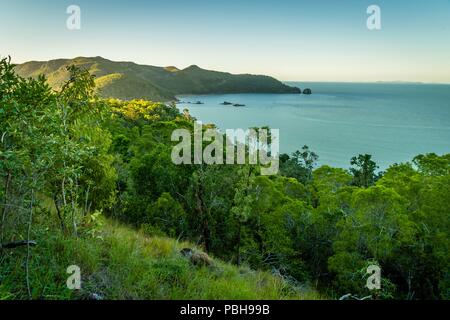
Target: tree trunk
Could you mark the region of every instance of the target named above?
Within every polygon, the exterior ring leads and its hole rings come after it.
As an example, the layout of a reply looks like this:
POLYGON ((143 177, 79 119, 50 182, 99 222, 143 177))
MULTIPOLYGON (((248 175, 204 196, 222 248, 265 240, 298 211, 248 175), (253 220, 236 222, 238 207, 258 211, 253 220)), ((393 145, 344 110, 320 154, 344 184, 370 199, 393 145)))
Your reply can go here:
POLYGON ((238 231, 237 246, 237 258, 236 260, 237 266, 240 266, 241 262, 240 250, 241 242, 241 222, 239 221, 238 231))
POLYGON ((54 195, 53 199, 57 213, 58 217, 60 221, 61 229, 63 232, 65 229, 65 225, 64 220, 62 216, 60 208, 58 204, 57 197, 58 196, 54 195))
POLYGON ((199 181, 197 185, 196 192, 197 207, 196 210, 200 216, 202 221, 202 228, 203 242, 205 247, 205 251, 208 253, 210 250, 211 245, 210 242, 210 236, 209 223, 207 215, 202 197, 202 193, 201 182, 199 181))
POLYGON ((7 207, 8 201, 9 190, 10 186, 12 177, 11 172, 12 171, 8 171, 7 177, 5 179, 5 191, 3 203, 2 220, 1 227, 0 244, 4 239, 4 228, 5 228, 7 212, 8 206, 7 207))
POLYGON ((26 269, 26 279, 28 295, 30 300, 32 299, 32 295, 31 290, 29 275, 29 263, 31 251, 30 250, 30 241, 32 225, 33 218, 33 214, 34 206, 33 208, 34 202, 34 189, 33 191, 32 189, 31 194, 30 208, 28 225, 27 236, 27 248, 26 269))

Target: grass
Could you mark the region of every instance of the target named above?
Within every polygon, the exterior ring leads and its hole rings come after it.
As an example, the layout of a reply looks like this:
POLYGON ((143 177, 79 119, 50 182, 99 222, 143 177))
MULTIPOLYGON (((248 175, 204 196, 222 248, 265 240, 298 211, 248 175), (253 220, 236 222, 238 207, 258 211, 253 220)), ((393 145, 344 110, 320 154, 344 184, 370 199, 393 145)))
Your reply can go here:
MULTIPOLYGON (((214 267, 198 267, 193 265, 178 252, 185 247, 193 248, 192 244, 162 237, 148 237, 144 233, 112 221, 107 220, 103 223, 95 237, 84 237, 76 238, 67 236, 53 228, 45 227, 45 222, 35 222, 34 235, 39 245, 33 248, 30 263, 30 284, 33 299, 85 299, 94 293, 106 299, 136 299, 140 300, 151 299, 247 299, 251 300, 282 299, 320 299, 319 295, 314 291, 296 287, 279 277, 266 272, 252 270, 247 267, 238 267, 214 259, 214 267), (68 275, 65 270, 71 265, 77 265, 81 268, 82 278, 82 289, 78 291, 67 290, 66 282, 68 275)), ((0 252, 0 300, 11 299, 28 299, 24 267, 26 258, 26 248, 0 252)))

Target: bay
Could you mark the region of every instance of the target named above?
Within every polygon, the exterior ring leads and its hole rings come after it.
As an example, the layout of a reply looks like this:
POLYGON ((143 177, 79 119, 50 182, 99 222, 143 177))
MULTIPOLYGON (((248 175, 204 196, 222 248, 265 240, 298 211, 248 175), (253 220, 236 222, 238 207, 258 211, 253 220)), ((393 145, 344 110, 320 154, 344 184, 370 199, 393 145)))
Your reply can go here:
POLYGON ((319 163, 348 169, 351 157, 360 154, 370 153, 382 170, 392 164, 409 161, 419 154, 434 152, 439 154, 450 153, 450 85, 430 84, 366 83, 328 83, 288 82, 289 85, 312 89, 313 95, 285 94, 227 94, 205 95, 185 95, 177 97, 184 102, 177 105, 180 110, 187 108, 192 116, 205 123, 215 123, 221 130, 230 129, 269 126, 280 130, 280 152, 291 153, 306 145, 319 155, 319 163), (237 107, 221 105, 225 101, 245 105, 245 107, 237 107), (201 101, 201 105, 185 103, 201 101))

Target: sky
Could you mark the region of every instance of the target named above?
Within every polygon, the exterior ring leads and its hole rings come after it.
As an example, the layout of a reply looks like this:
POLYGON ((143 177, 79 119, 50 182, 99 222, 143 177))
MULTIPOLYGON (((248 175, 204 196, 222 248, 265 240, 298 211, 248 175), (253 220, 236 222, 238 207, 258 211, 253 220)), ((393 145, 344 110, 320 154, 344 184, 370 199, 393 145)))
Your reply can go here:
POLYGON ((123 1, 111 0, 0 0, 0 56, 10 55, 17 64, 27 61, 86 56, 98 56, 117 61, 131 61, 142 64, 183 68, 195 64, 203 68, 236 73, 268 74, 284 81, 351 81, 360 82, 383 81, 401 81, 450 83, 450 0, 317 0, 313 1, 289 0, 132 0, 123 1), (66 13, 68 5, 78 5, 81 10, 81 30, 69 30, 65 24, 70 15, 66 13), (378 5, 381 11, 381 30, 367 29, 367 8, 371 5, 378 5))

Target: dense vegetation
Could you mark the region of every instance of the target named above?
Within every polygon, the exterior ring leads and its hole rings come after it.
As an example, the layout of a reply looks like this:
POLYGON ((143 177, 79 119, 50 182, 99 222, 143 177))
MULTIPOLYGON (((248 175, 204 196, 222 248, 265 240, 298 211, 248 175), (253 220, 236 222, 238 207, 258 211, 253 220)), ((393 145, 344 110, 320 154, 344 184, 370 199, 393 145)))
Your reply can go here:
POLYGON ((171 160, 171 133, 178 128, 192 129, 195 120, 187 113, 181 114, 175 106, 140 100, 127 101, 98 99, 95 95, 94 81, 88 72, 70 66, 70 79, 56 92, 51 90, 45 78, 23 79, 16 75, 10 61, 2 60, 0 67, 0 183, 1 243, 33 239, 39 243, 36 247, 0 251, 0 298, 75 298, 65 287, 65 267, 77 263, 88 273, 86 293, 98 292, 110 298, 315 298, 308 288, 314 288, 330 299, 348 293, 386 299, 450 299, 450 239, 450 155, 419 155, 410 163, 394 164, 383 173, 377 173, 377 167, 369 155, 360 155, 350 160, 350 170, 315 165, 319 157, 306 146, 294 154, 280 156, 280 175, 260 176, 260 167, 252 165, 174 165, 171 160), (236 266, 217 261, 214 268, 192 266, 179 253, 179 249, 190 244, 236 266), (375 264, 382 268, 382 288, 370 293, 366 287, 366 267, 375 264))
POLYGON ((240 75, 233 75, 228 73, 205 70, 194 65, 182 70, 172 67, 159 67, 140 65, 129 62, 115 62, 99 57, 88 58, 81 57, 73 59, 62 59, 45 62, 29 62, 16 66, 16 72, 23 77, 37 77, 41 75, 45 75, 53 89, 60 89, 70 77, 67 67, 73 65, 88 70, 91 74, 96 76, 96 84, 98 91, 101 96, 128 100, 133 99, 148 99, 156 101, 174 101, 176 95, 187 94, 234 93, 300 93, 299 89, 288 86, 270 77, 244 74, 240 75))

